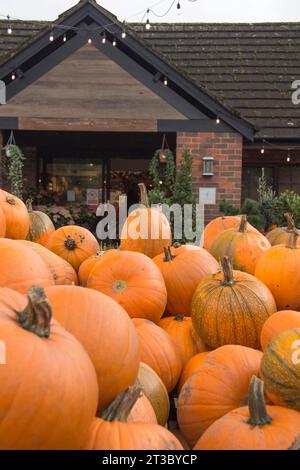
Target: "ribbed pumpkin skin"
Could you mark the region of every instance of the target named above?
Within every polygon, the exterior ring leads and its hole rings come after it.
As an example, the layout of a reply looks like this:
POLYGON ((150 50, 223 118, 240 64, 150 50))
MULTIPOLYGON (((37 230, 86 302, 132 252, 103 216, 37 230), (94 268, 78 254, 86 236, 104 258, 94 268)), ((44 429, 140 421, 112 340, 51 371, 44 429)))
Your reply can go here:
POLYGON ((128 417, 127 422, 131 423, 157 424, 157 420, 155 412, 149 400, 143 392, 132 409, 128 417))
POLYGON ((97 373, 99 388, 99 409, 103 409, 121 392, 131 385, 134 385, 138 372, 140 359, 138 338, 135 330, 126 312, 115 302, 109 297, 90 289, 73 286, 56 286, 45 290, 52 305, 54 318, 81 343, 88 353, 97 373))
POLYGON ((263 350, 265 350, 270 341, 276 336, 284 331, 295 328, 300 328, 300 312, 289 310, 285 310, 277 312, 270 317, 265 323, 262 329, 261 336, 261 346, 263 350))
POLYGON ((190 358, 198 353, 206 350, 205 344, 193 328, 192 321, 190 317, 177 316, 178 317, 168 317, 164 318, 160 321, 158 325, 168 333, 172 338, 178 347, 181 355, 183 367, 190 358))
POLYGON ((75 450, 80 449, 86 440, 90 426, 96 411, 98 396, 98 387, 94 369, 88 356, 76 339, 61 327, 57 321, 51 320, 50 338, 41 338, 34 333, 24 330, 18 322, 16 311, 22 311, 28 303, 26 297, 14 291, 5 288, 0 290, 0 319, 1 339, 6 345, 7 364, 0 367, 0 377, 2 390, 0 402, 0 450, 75 450))
POLYGON ((267 411, 272 419, 272 423, 262 427, 258 426, 253 428, 247 421, 249 418, 249 411, 247 406, 232 411, 214 423, 203 435, 197 443, 193 450, 288 450, 300 435, 300 414, 296 411, 285 408, 274 406, 267 406, 267 411))
POLYGON ((138 376, 136 384, 142 388, 143 392, 150 402, 155 412, 158 424, 164 426, 168 419, 170 411, 170 403, 168 393, 166 388, 164 384, 160 378, 153 369, 146 364, 142 362, 140 364, 138 376))
POLYGON ((145 255, 128 251, 119 251, 117 249, 115 253, 105 256, 101 262, 96 264, 88 278, 87 287, 97 290, 111 297, 123 307, 131 318, 141 317, 146 318, 158 323, 164 312, 167 300, 167 294, 165 284, 161 273, 152 260, 145 255))
MULTIPOLYGON (((287 227, 277 227, 269 232, 266 236, 272 246, 282 244, 286 245, 289 239, 291 232, 287 227)), ((300 240, 298 240, 298 244, 300 244, 300 240)))
POLYGON ((47 265, 52 274, 54 283, 57 285, 78 285, 78 280, 76 272, 72 266, 67 262, 40 244, 26 240, 21 240, 18 242, 22 244, 32 250, 42 258, 47 265))
POLYGON ((30 224, 29 231, 27 236, 27 240, 46 246, 48 240, 51 234, 55 232, 55 228, 53 223, 47 214, 40 211, 29 211, 30 224))
POLYGON ((284 245, 277 245, 272 247, 266 252, 262 256, 257 264, 255 272, 255 276, 263 282, 269 288, 273 295, 277 304, 278 310, 300 310, 300 272, 299 268, 300 262, 300 247, 294 248, 289 248, 284 245))
POLYGON ((113 250, 101 251, 100 251, 90 257, 83 262, 80 266, 78 273, 79 280, 81 286, 86 287, 88 278, 92 270, 98 261, 99 262, 102 258, 104 256, 106 256, 114 253, 117 250, 111 249, 113 250))
POLYGON ((142 253, 152 258, 162 252, 164 248, 170 246, 172 242, 172 237, 170 225, 166 217, 160 210, 153 208, 144 208, 133 211, 128 217, 123 227, 121 234, 121 239, 120 250, 131 251, 142 253), (133 236, 137 231, 136 240, 131 235, 131 231, 133 231, 133 236), (139 229, 141 232, 139 235, 139 229))
POLYGON ((141 355, 141 361, 149 365, 159 376, 165 385, 168 392, 171 392, 175 387, 180 376, 182 368, 182 361, 180 353, 176 345, 168 333, 151 321, 137 318, 132 320, 137 332, 139 338, 141 355))
POLYGON ((265 383, 267 395, 274 404, 294 409, 300 412, 300 328, 285 331, 275 337, 268 345, 264 352, 261 367, 261 376, 265 383))
POLYGON ((26 246, 24 246, 18 241, 1 238, 0 241, 0 257, 1 261, 0 266, 0 287, 8 287, 17 291, 23 294, 26 294, 29 288, 35 285, 45 287, 54 285, 52 273, 42 258, 26 246))
POLYGON ((239 271, 233 272, 235 282, 231 285, 224 285, 224 278, 222 272, 212 277, 204 279, 198 286, 195 292, 192 303, 192 319, 195 330, 209 348, 214 349, 226 344, 237 344, 258 349, 260 348, 260 336, 263 325, 270 315, 276 312, 277 309, 272 295, 266 286, 252 275, 239 271))
POLYGON ((214 219, 207 224, 202 235, 202 243, 199 244, 209 252, 213 243, 219 234, 230 228, 238 228, 241 222, 240 216, 222 216, 214 219))
POLYGON ((227 345, 209 353, 205 360, 195 373, 186 382, 181 390, 178 401, 177 416, 180 430, 191 447, 195 445, 197 441, 207 428, 215 421, 223 416, 230 411, 240 406, 247 395, 250 381, 253 375, 258 375, 262 356, 261 352, 253 349, 234 345, 227 345))
POLYGON ((124 423, 115 421, 113 422, 107 422, 101 419, 96 418, 90 430, 90 437, 86 445, 84 450, 171 450, 184 450, 178 439, 165 428, 161 426, 153 424, 148 424, 124 423))
POLYGON ((265 236, 261 234, 257 231, 247 228, 245 232, 240 232, 238 228, 236 229, 229 229, 221 233, 215 240, 210 249, 210 253, 218 260, 222 259, 224 256, 228 256, 234 269, 246 272, 250 274, 254 274, 257 262, 266 250, 271 247, 270 243, 265 236))
POLYGON ((201 280, 210 274, 216 273, 219 268, 217 261, 207 252, 203 249, 187 251, 175 256, 171 248, 171 254, 176 257, 169 261, 165 261, 165 254, 162 253, 153 259, 153 260, 160 270, 163 276, 166 285, 168 296, 166 311, 174 316, 181 314, 187 316, 191 316, 191 304, 193 295, 197 286, 201 280))
POLYGON ((182 388, 185 383, 202 364, 206 358, 209 353, 209 351, 205 351, 197 354, 189 359, 189 360, 185 365, 182 372, 178 386, 178 391, 180 392, 182 388))
POLYGON ((25 239, 28 233, 30 224, 29 214, 25 205, 20 199, 15 196, 8 193, 0 189, 0 207, 4 214, 6 221, 6 232, 5 237, 12 239, 25 239))
POLYGON ((6 231, 6 221, 5 216, 3 211, 0 206, 0 237, 5 237, 6 231))
POLYGON ((46 247, 71 264, 76 271, 77 271, 84 260, 96 253, 99 249, 99 244, 93 234, 83 227, 75 226, 66 226, 58 229, 51 235, 47 242, 46 247))

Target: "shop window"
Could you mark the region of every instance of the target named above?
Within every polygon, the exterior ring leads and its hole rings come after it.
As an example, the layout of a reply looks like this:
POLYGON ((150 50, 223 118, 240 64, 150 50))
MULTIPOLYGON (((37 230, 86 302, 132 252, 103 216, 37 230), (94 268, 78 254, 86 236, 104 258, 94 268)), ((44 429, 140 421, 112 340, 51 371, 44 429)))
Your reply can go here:
POLYGON ((267 179, 268 183, 272 186, 274 186, 274 167, 264 167, 266 168, 251 166, 243 166, 242 183, 242 200, 245 200, 247 198, 257 200, 258 196, 257 192, 259 184, 259 180, 263 174, 264 174, 267 179))

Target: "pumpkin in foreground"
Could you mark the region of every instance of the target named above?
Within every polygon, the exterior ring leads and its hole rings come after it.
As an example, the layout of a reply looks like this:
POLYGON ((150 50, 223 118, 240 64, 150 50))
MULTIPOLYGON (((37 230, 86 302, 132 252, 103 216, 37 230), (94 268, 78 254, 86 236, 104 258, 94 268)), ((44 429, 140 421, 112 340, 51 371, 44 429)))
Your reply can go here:
POLYGON ((12 239, 25 239, 27 235, 29 230, 30 222, 29 215, 26 207, 22 200, 17 197, 6 192, 0 189, 0 207, 2 210, 5 217, 6 223, 6 230, 5 237, 12 239))
POLYGON ((0 206, 0 238, 3 237, 5 237, 6 231, 6 219, 3 211, 0 206))
POLYGON ((34 211, 32 207, 32 200, 27 200, 26 205, 30 220, 30 225, 27 237, 27 240, 40 244, 45 246, 51 234, 55 232, 55 228, 53 223, 48 215, 40 211, 34 211))
POLYGON ((193 450, 288 450, 293 449, 294 445, 299 441, 300 431, 300 413, 286 408, 275 406, 266 406, 264 396, 264 386, 262 381, 256 377, 253 377, 249 387, 249 404, 247 406, 233 410, 217 421, 206 431, 197 443, 193 450))
POLYGON ((111 250, 103 251, 99 251, 85 260, 80 266, 78 273, 79 281, 81 286, 86 287, 87 285, 87 281, 90 274, 95 265, 101 260, 103 256, 106 256, 111 254, 115 252, 117 250, 112 249, 111 250))
POLYGON ((287 330, 295 328, 300 328, 300 312, 291 310, 286 310, 277 312, 268 318, 268 319, 263 326, 261 334, 261 346, 264 351, 272 339, 281 333, 287 330))
POLYGON ((222 259, 222 272, 210 277, 205 278, 198 286, 193 297, 192 306, 192 319, 195 330, 209 348, 214 349, 226 344, 237 344, 258 349, 260 348, 260 334, 265 321, 277 310, 273 296, 267 287, 260 281, 250 274, 239 271, 233 271, 227 256, 222 259))
POLYGON ((222 216, 214 219, 207 224, 203 232, 202 237, 200 244, 205 249, 209 252, 213 243, 218 236, 223 232, 228 229, 233 228, 239 228, 241 220, 240 216, 222 216))
MULTIPOLYGON (((295 232, 296 227, 295 226, 294 220, 291 214, 287 213, 286 212, 285 217, 285 218, 287 222, 287 226, 285 227, 277 227, 270 231, 266 236, 271 244, 273 246, 277 245, 282 244, 286 245, 288 243, 290 235, 294 232, 295 232)), ((299 239, 298 242, 299 244, 299 239)))
POLYGON ((183 386, 186 382, 198 369, 202 364, 207 357, 209 353, 209 351, 205 351, 197 354, 190 358, 183 368, 180 379, 178 385, 178 391, 180 392, 183 386))
POLYGON ((7 288, 0 289, 0 320, 1 340, 5 342, 7 361, 6 365, 0 367, 1 394, 0 403, 0 450, 65 450, 81 448, 87 438, 90 426, 97 409, 98 387, 94 368, 87 354, 78 341, 57 322, 51 319, 51 307, 42 288, 34 287, 28 291, 28 298, 7 288))

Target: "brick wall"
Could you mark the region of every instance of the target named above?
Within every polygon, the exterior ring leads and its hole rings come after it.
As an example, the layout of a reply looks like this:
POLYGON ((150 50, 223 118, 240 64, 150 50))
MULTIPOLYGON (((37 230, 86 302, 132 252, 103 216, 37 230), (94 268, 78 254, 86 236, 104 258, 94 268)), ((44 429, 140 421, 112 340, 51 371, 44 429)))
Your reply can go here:
POLYGON ((192 179, 193 177, 193 187, 197 202, 199 199, 199 188, 202 187, 216 188, 216 205, 205 205, 205 223, 219 215, 219 204, 222 200, 226 200, 238 208, 241 202, 242 166, 242 161, 243 139, 238 133, 195 133, 183 132, 177 134, 177 161, 180 160, 183 150, 186 147, 190 150, 194 158, 192 179), (214 176, 203 176, 203 157, 210 156, 214 157, 214 176))

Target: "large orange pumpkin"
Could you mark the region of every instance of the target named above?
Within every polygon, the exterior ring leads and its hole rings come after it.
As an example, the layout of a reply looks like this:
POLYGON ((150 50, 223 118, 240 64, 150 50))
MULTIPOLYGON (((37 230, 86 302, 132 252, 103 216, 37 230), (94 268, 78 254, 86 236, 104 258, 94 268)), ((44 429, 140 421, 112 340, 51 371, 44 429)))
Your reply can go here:
POLYGON ((195 331, 193 327, 191 318, 183 315, 178 315, 175 317, 166 317, 161 320, 158 325, 166 331, 172 338, 178 347, 181 355, 182 361, 183 367, 189 359, 193 356, 199 352, 202 352, 206 350, 205 344, 195 331))
POLYGON ((183 449, 178 439, 165 428, 156 424, 132 423, 128 423, 127 420, 129 414, 140 394, 140 389, 136 387, 132 387, 121 394, 102 414, 100 418, 96 418, 90 430, 90 436, 85 446, 85 450, 176 450, 181 450, 183 449))
POLYGON ((18 242, 22 244, 32 250, 42 258, 48 267, 52 274, 54 283, 57 285, 77 285, 78 281, 76 272, 72 266, 66 261, 58 256, 57 255, 40 244, 26 240, 21 240, 18 242))
POLYGON ((247 396, 249 384, 253 375, 258 375, 262 356, 261 352, 247 347, 234 345, 227 345, 209 353, 204 362, 187 381, 181 390, 178 401, 177 416, 180 429, 182 433, 190 445, 193 446, 208 427, 214 422, 230 411, 241 406, 247 396))
POLYGON ((168 300, 166 309, 168 313, 174 316, 182 314, 189 317, 191 313, 191 303, 194 292, 200 281, 205 277, 218 271, 219 266, 215 259, 207 252, 203 249, 195 250, 189 250, 174 256, 172 248, 167 248, 165 252, 157 256, 153 260, 160 270, 164 278, 168 295, 168 300))
POLYGON ((157 208, 149 208, 148 197, 147 199, 146 189, 144 184, 139 184, 142 195, 141 199, 144 206, 143 208, 137 209, 130 213, 122 229, 121 236, 121 242, 120 246, 121 250, 140 252, 152 258, 162 252, 164 248, 171 244, 172 237, 170 225, 165 215, 157 208))
POLYGON ((271 246, 270 243, 265 236, 258 232, 248 228, 247 216, 243 215, 241 218, 241 222, 238 228, 229 229, 221 233, 215 240, 210 249, 210 253, 214 256, 217 261, 221 260, 224 256, 228 256, 232 264, 234 269, 254 274, 255 268, 258 261, 264 252, 271 246))
POLYGON ((93 234, 83 227, 75 226, 66 226, 58 229, 50 236, 47 242, 46 247, 71 264, 76 271, 78 270, 82 262, 94 254, 99 250, 99 244, 93 234))
POLYGON ((86 440, 90 426, 97 409, 98 391, 96 376, 92 363, 80 343, 57 322, 51 319, 51 308, 42 288, 36 287, 29 290, 28 298, 9 289, 0 289, 0 321, 1 339, 6 347, 6 364, 0 366, 0 377, 2 390, 0 401, 0 450, 68 450, 81 448, 86 440))
POLYGON ((182 371, 182 372, 178 386, 178 391, 180 392, 182 388, 185 383, 202 364, 206 358, 209 353, 210 352, 206 351, 197 354, 190 358, 189 360, 185 365, 182 371))
POLYGON ((2 238, 0 240, 0 257, 1 261, 0 266, 0 287, 9 287, 21 293, 26 294, 29 288, 35 285, 39 285, 43 287, 54 285, 53 276, 49 268, 41 257, 35 253, 29 248, 16 241, 2 238))
POLYGON ((215 240, 219 235, 221 233, 230 228, 239 228, 241 220, 239 216, 222 216, 214 219, 206 225, 202 235, 202 240, 200 244, 204 248, 209 252, 212 245, 215 240))
POLYGON ((117 251, 116 249, 115 253, 106 256, 98 263, 94 267, 88 279, 87 287, 100 291, 111 297, 124 307, 131 318, 137 317, 146 318, 158 323, 163 314, 166 306, 167 298, 167 294, 165 284, 161 273, 152 260, 143 254, 126 251, 117 251))
POLYGON ((296 328, 300 328, 300 312, 295 311, 291 310, 285 310, 277 312, 268 318, 268 319, 263 326, 261 333, 261 346, 263 350, 265 350, 270 341, 276 336, 282 332, 291 329, 296 328))
POLYGON ((276 306, 272 294, 266 286, 252 275, 239 271, 232 271, 229 260, 226 256, 222 261, 222 268, 223 272, 203 280, 198 286, 195 292, 192 303, 192 319, 195 330, 205 343, 212 349, 228 344, 237 344, 260 349, 260 336, 263 325, 270 315, 276 312, 276 306))
POLYGON ((269 288, 273 295, 277 304, 278 310, 300 310, 300 272, 299 268, 300 262, 300 247, 297 243, 298 237, 298 232, 295 232, 290 235, 289 241, 287 245, 275 245, 265 252, 257 264, 255 272, 255 276, 263 282, 269 288))
POLYGON ((263 382, 254 376, 249 387, 249 405, 232 411, 214 423, 203 435, 197 443, 193 450, 289 450, 299 438, 300 432, 300 413, 284 408, 276 406, 270 406, 266 407, 264 397, 264 391, 263 382))
MULTIPOLYGON (((291 214, 287 213, 286 212, 285 217, 287 221, 287 227, 277 227, 270 231, 266 236, 271 244, 272 246, 280 244, 287 244, 289 240, 290 234, 294 232, 295 230, 295 225, 294 220, 291 214)), ((299 239, 298 242, 299 244, 299 239)))
POLYGON ((3 237, 5 237, 6 231, 6 219, 3 211, 0 205, 0 238, 3 237))
POLYGON ((179 242, 175 242, 172 246, 172 255, 178 255, 184 252, 189 251, 201 251, 201 249, 199 246, 191 244, 180 244, 179 242))
POLYGON ((94 290, 75 286, 57 286, 45 289, 52 306, 54 318, 82 344, 89 355, 97 373, 99 388, 99 408, 103 409, 121 392, 129 386, 134 384, 138 373, 140 358, 138 337, 130 319, 122 307, 109 297, 94 290))
POLYGON ((132 409, 127 419, 127 423, 139 423, 158 424, 156 415, 154 410, 149 400, 142 391, 139 397, 132 409))
POLYGON ((55 230, 54 224, 53 223, 48 215, 40 211, 33 211, 32 204, 32 200, 27 200, 26 205, 29 215, 30 220, 30 224, 29 231, 27 236, 27 240, 40 244, 45 246, 50 236, 55 230))
POLYGON ((0 189, 0 207, 4 214, 6 221, 6 237, 13 239, 25 239, 28 233, 30 224, 29 214, 25 205, 19 198, 4 191, 0 189))
POLYGON ((300 411, 300 328, 296 328, 285 331, 274 337, 268 345, 264 352, 261 364, 261 376, 265 383, 267 395, 274 404, 288 407, 300 411))
POLYGON ((79 280, 81 286, 86 287, 88 278, 92 270, 96 264, 104 255, 106 256, 112 253, 117 250, 112 249, 112 250, 103 251, 99 251, 85 260, 80 266, 78 273, 79 280))
POLYGON ((141 360, 152 368, 159 376, 164 383, 168 391, 171 392, 175 387, 180 376, 182 368, 182 359, 178 348, 168 333, 158 326, 149 320, 136 318, 132 320, 135 326, 139 338, 141 353, 141 360))

